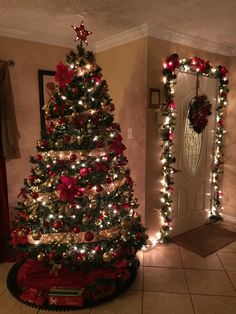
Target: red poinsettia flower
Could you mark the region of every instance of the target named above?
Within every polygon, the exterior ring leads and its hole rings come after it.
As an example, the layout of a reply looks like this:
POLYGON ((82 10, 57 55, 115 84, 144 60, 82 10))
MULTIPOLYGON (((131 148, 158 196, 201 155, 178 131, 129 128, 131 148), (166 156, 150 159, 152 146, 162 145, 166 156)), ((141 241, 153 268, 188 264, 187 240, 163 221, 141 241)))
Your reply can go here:
POLYGON ((27 194, 27 192, 25 188, 21 188, 20 192, 17 197, 19 198, 20 197, 28 199, 27 194))
POLYGON ((63 88, 68 84, 70 84, 71 81, 74 74, 74 71, 72 70, 69 71, 66 65, 59 63, 57 66, 57 71, 55 75, 55 81, 57 81, 58 82, 60 87, 63 88))
POLYGON ((61 200, 65 200, 71 203, 73 202, 78 189, 78 184, 77 179, 73 177, 61 176, 60 179, 62 183, 61 183, 57 186, 56 190, 60 191, 60 198, 61 200))
POLYGON ((173 71, 177 68, 178 68, 180 63, 179 62, 179 58, 178 54, 174 53, 176 54, 173 54, 166 59, 165 68, 168 69, 172 70, 173 71))
POLYGON ((228 70, 223 66, 219 65, 218 67, 219 71, 222 76, 226 76, 226 75, 228 72, 228 70))
POLYGON ((174 101, 172 100, 168 105, 169 108, 174 109, 176 108, 174 101))
POLYGON ((122 141, 122 137, 119 135, 118 135, 110 146, 109 148, 110 150, 115 152, 117 155, 121 155, 126 148, 125 145, 123 145, 121 141, 122 141))
POLYGON ((198 72, 203 73, 208 66, 209 68, 209 61, 206 62, 202 59, 198 57, 193 57, 195 58, 192 58, 191 62, 191 66, 197 70, 198 72))

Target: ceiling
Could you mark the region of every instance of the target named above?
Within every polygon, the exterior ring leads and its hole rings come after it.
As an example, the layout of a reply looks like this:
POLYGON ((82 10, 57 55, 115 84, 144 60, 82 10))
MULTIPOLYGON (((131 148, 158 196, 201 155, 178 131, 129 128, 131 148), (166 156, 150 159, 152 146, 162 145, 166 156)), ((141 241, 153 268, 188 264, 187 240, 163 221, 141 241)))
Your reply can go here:
POLYGON ((65 46, 72 47, 74 42, 75 34, 70 25, 79 26, 82 19, 86 29, 94 33, 88 37, 89 47, 93 47, 98 42, 117 34, 131 29, 146 23, 185 35, 204 40, 212 43, 219 44, 236 51, 236 0, 189 0, 185 1, 169 0, 55 0, 0 0, 0 35, 10 37, 21 38, 43 42, 48 42, 65 46))

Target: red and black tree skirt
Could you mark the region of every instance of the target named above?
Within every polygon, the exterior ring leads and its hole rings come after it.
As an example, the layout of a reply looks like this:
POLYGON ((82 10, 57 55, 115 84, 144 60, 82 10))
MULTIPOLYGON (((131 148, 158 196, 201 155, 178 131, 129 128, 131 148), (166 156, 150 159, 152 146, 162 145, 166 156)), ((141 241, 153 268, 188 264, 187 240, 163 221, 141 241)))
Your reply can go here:
POLYGON ((100 268, 91 268, 87 270, 81 270, 74 272, 64 266, 53 269, 35 260, 29 260, 22 264, 15 264, 9 272, 7 280, 8 291, 19 301, 27 305, 41 309, 56 311, 65 311, 75 310, 92 307, 107 301, 111 300, 128 288, 132 284, 136 277, 137 273, 137 267, 131 267, 125 266, 122 262, 115 267, 111 266, 100 268))

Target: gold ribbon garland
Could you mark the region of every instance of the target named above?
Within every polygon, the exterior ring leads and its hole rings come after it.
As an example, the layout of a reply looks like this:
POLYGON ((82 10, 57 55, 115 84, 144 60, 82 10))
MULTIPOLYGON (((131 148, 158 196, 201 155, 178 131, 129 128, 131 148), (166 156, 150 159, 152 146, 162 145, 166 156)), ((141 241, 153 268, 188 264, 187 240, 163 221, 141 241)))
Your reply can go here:
POLYGON ((35 245, 44 244, 49 244, 56 243, 60 244, 77 243, 83 244, 84 243, 93 242, 97 242, 102 240, 106 240, 110 238, 112 235, 112 237, 116 236, 120 234, 120 228, 116 227, 113 227, 108 229, 99 231, 100 232, 92 232, 94 237, 91 241, 87 241, 85 240, 85 236, 88 231, 84 232, 79 232, 78 234, 72 233, 74 232, 68 233, 54 233, 42 234, 42 235, 39 240, 34 240, 32 234, 27 235, 29 244, 33 244, 35 245))

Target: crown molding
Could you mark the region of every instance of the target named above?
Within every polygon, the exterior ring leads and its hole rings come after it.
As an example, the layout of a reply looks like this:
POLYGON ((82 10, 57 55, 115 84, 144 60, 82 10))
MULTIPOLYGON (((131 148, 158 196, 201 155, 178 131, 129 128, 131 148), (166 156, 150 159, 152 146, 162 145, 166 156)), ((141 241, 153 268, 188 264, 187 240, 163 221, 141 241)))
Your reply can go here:
POLYGON ((230 56, 235 57, 236 55, 236 48, 233 48, 232 51, 232 55, 230 56))
POLYGON ((148 37, 148 24, 143 24, 139 26, 131 29, 127 31, 122 32, 95 43, 95 48, 96 52, 100 52, 124 44, 128 43, 141 38, 148 37))
POLYGON ((21 39, 29 41, 41 43, 58 46, 71 48, 72 44, 72 40, 68 38, 63 38, 65 37, 51 35, 33 31, 29 30, 25 30, 9 27, 5 27, 7 26, 0 25, 0 32, 1 36, 6 37, 21 39))
MULTIPOLYGON (((176 43, 203 50, 227 56, 236 56, 236 48, 229 47, 187 35, 180 33, 171 31, 161 26, 155 26, 147 23, 131 29, 127 31, 111 36, 103 40, 96 43, 95 46, 91 45, 90 49, 95 49, 96 52, 101 52, 117 46, 131 42, 135 40, 140 39, 146 37, 152 37, 165 40, 171 42, 176 43)), ((72 42, 70 38, 67 38, 33 31, 29 30, 24 30, 16 28, 8 27, 0 25, 0 32, 1 36, 21 39, 29 41, 41 43, 63 47, 70 48, 72 47, 72 42)))
POLYGON ((169 30, 160 26, 155 26, 151 24, 143 24, 138 27, 133 28, 129 30, 107 38, 107 39, 97 42, 95 45, 96 52, 100 52, 123 44, 128 43, 141 38, 146 37, 152 37, 165 40, 171 42, 184 45, 195 48, 227 56, 231 56, 236 55, 236 48, 229 47, 219 44, 218 44, 198 38, 169 30))

